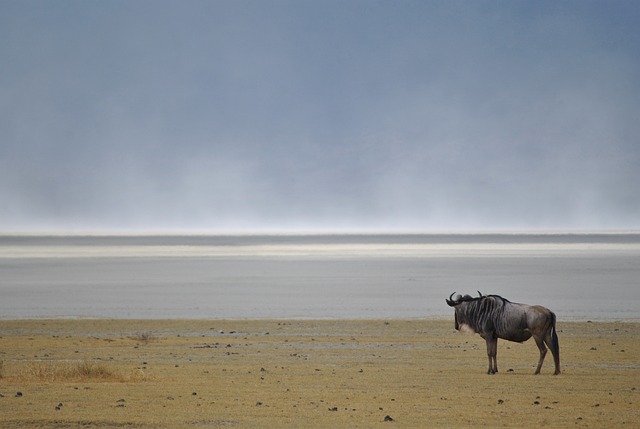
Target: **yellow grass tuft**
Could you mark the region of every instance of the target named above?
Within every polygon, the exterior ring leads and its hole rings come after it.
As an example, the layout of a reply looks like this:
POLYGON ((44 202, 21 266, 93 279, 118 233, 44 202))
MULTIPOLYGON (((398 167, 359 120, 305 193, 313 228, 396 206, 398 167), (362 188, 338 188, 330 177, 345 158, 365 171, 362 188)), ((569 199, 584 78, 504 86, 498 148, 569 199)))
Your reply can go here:
POLYGON ((140 368, 135 368, 137 369, 132 370, 128 378, 128 381, 133 382, 142 382, 151 380, 152 378, 140 368))
POLYGON ((38 362, 30 362, 21 372, 20 377, 26 379, 32 379, 49 382, 88 381, 122 381, 122 377, 112 371, 104 364, 87 361, 73 362, 36 361, 38 362))

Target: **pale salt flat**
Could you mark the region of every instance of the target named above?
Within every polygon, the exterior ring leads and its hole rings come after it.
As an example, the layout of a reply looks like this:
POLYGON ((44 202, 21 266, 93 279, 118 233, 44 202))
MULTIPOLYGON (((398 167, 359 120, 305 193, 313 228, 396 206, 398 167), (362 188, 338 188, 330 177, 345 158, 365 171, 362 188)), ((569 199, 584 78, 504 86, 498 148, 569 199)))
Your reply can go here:
POLYGON ((488 234, 480 235, 172 236, 108 236, 68 237, 0 236, 0 318, 80 317, 161 318, 447 318, 453 314, 443 301, 451 292, 500 294, 514 301, 542 304, 554 310, 560 320, 640 320, 640 236, 636 234, 488 234))

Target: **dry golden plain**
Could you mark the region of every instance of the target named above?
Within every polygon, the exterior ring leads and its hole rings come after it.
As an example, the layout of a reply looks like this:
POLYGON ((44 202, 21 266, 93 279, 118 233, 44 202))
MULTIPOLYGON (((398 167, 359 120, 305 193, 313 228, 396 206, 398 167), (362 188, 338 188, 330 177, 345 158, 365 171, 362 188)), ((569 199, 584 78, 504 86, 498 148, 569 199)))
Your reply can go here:
POLYGON ((486 375, 487 362, 484 341, 476 335, 456 333, 452 321, 422 320, 0 320, 0 427, 5 428, 262 428, 285 427, 305 428, 476 427, 589 427, 593 428, 636 427, 640 424, 640 323, 599 323, 558 322, 563 374, 555 377, 550 353, 539 377, 532 375, 539 355, 533 340, 523 344, 499 342, 497 375, 486 375))

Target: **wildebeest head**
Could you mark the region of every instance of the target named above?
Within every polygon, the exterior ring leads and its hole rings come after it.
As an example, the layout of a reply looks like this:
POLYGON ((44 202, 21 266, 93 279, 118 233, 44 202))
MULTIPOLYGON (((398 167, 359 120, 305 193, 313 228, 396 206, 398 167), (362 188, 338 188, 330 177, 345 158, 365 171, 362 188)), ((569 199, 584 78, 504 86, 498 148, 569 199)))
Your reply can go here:
POLYGON ((464 303, 474 301, 483 297, 483 296, 478 290, 479 298, 474 298, 467 294, 464 296, 458 294, 454 300, 453 298, 454 292, 450 295, 449 299, 444 300, 449 306, 454 307, 455 313, 455 329, 460 331, 460 326, 458 313, 461 313, 461 308, 464 303))

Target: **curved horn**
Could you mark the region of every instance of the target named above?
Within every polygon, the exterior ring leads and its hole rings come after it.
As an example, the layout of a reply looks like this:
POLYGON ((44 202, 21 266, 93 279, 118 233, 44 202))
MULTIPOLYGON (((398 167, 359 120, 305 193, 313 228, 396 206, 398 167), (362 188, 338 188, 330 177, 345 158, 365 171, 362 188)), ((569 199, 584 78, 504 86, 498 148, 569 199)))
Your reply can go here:
POLYGON ((445 300, 448 305, 451 306, 455 306, 456 304, 456 302, 452 300, 453 296, 456 292, 455 291, 450 295, 449 299, 447 299, 445 300))
POLYGON ((480 298, 484 297, 483 296, 482 294, 478 289, 477 293, 478 292, 480 298))

